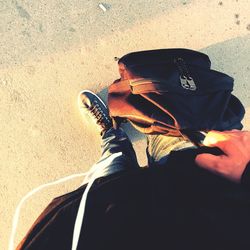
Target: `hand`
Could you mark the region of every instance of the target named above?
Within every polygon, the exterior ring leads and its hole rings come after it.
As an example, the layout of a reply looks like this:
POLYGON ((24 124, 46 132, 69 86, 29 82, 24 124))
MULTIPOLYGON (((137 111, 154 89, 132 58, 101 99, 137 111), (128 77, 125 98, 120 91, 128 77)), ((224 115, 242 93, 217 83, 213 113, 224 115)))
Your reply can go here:
POLYGON ((222 132, 214 131, 210 131, 207 135, 204 141, 204 145, 210 147, 217 147, 223 151, 225 155, 216 156, 208 153, 200 154, 196 157, 195 161, 199 166, 233 181, 236 182, 240 182, 243 173, 247 165, 250 160, 250 132, 246 131, 233 130, 231 131, 226 131, 222 132))

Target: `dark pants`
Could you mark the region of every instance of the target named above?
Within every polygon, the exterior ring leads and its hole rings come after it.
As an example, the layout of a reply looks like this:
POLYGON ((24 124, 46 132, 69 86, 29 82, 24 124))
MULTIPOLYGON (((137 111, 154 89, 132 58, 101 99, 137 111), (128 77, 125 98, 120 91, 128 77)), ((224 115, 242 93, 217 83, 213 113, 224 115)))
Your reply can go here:
MULTIPOLYGON (((116 172, 123 171, 139 167, 134 149, 133 148, 132 144, 127 135, 122 129, 115 129, 111 128, 103 134, 102 139, 102 155, 99 161, 93 166, 91 170, 91 174, 85 178, 85 183, 87 183, 97 169, 104 174, 101 176, 106 176, 116 172), (109 159, 112 157, 110 161, 109 159)), ((187 148, 193 147, 193 144, 184 140, 183 138, 160 135, 148 135, 147 138, 147 150, 148 166, 158 165, 165 164, 169 153, 174 150, 181 150, 187 148)), ((100 177, 101 173, 97 175, 100 177)))

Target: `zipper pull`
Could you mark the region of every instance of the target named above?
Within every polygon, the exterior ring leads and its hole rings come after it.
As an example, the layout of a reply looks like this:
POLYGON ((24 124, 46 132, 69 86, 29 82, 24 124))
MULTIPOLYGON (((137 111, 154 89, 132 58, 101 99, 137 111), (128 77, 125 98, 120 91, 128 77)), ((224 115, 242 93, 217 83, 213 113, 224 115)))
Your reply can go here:
POLYGON ((196 91, 197 89, 197 87, 193 79, 190 75, 184 60, 182 59, 184 58, 178 58, 174 60, 174 62, 177 66, 178 70, 180 74, 180 80, 181 86, 185 89, 193 91, 196 91))
POLYGON ((187 77, 183 75, 184 76, 180 76, 181 86, 185 89, 193 91, 196 91, 197 88, 194 81, 192 77, 187 77))

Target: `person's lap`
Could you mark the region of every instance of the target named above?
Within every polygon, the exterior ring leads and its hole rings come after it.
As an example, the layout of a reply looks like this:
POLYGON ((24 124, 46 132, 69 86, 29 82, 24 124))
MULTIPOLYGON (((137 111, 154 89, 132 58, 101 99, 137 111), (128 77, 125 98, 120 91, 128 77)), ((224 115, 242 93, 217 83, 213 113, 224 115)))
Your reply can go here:
MULTIPOLYGON (((117 153, 121 153, 119 156, 115 157, 112 161, 108 166, 108 173, 104 174, 106 176, 116 172, 123 171, 127 171, 133 169, 139 168, 136 155, 131 142, 127 135, 121 128, 117 129, 111 128, 103 134, 102 139, 102 155, 99 161, 94 166, 101 164, 114 154, 117 153)), ((194 147, 194 145, 180 137, 167 136, 161 135, 147 135, 147 150, 146 150, 148 161, 148 167, 165 164, 167 160, 168 154, 172 151, 182 150, 188 148, 194 147)), ((84 181, 88 182, 88 176, 84 181)))

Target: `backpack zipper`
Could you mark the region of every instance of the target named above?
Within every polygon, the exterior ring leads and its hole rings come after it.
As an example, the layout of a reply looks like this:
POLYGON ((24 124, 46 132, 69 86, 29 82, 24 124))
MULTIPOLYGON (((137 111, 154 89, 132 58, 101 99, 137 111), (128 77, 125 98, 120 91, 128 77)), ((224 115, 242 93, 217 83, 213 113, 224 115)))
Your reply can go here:
POLYGON ((196 91, 197 89, 197 87, 193 79, 190 75, 187 67, 185 62, 183 58, 176 58, 175 57, 174 62, 177 66, 178 70, 180 74, 180 78, 181 86, 185 89, 193 91, 196 91))

